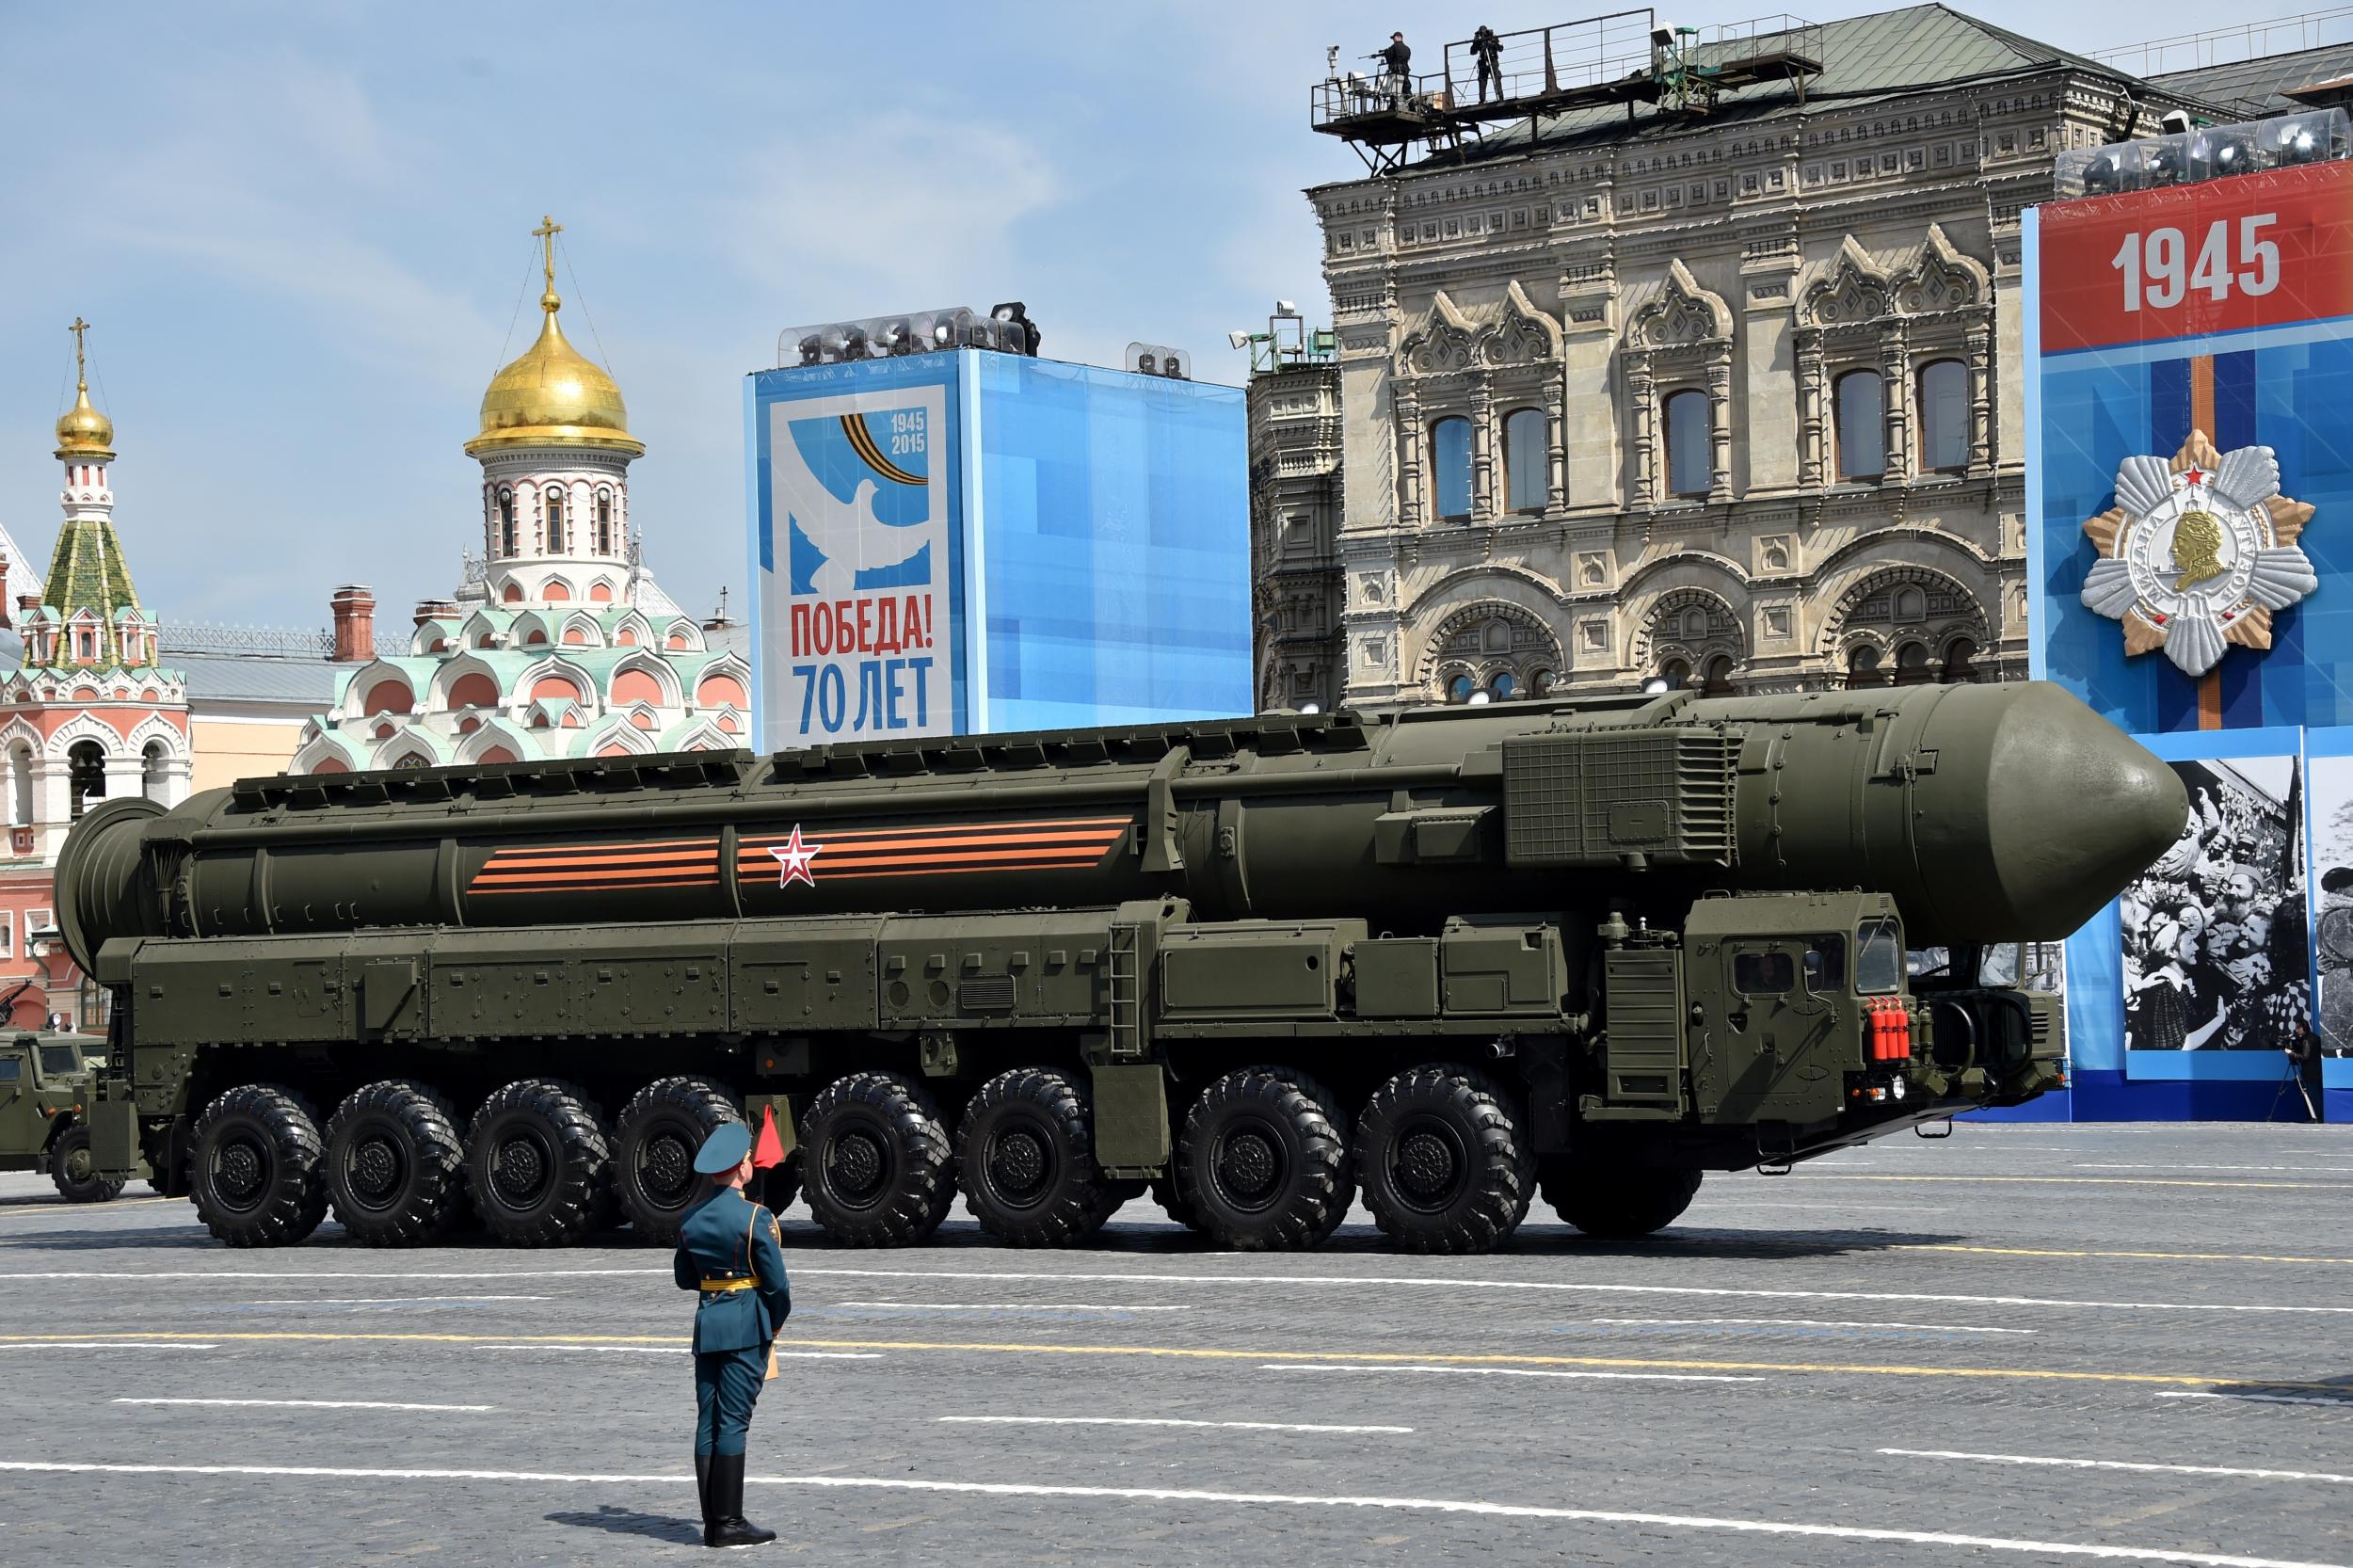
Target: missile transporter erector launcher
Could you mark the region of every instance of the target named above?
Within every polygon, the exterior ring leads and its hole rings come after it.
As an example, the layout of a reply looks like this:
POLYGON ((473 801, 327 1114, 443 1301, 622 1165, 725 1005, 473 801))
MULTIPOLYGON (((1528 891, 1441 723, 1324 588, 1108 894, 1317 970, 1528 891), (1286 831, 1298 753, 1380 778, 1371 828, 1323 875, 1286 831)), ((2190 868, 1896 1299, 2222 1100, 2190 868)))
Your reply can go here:
POLYGON ((110 1058, 90 1112, 101 1164, 128 1171, 139 1154, 232 1245, 298 1241, 328 1210, 364 1240, 424 1242, 466 1217, 516 1244, 568 1241, 618 1217, 664 1237, 696 1192, 692 1147, 718 1121, 775 1109, 794 1157, 769 1177, 772 1202, 804 1190, 820 1226, 854 1244, 920 1241, 961 1190, 984 1230, 1017 1244, 1074 1242, 1148 1185, 1175 1217, 1234 1247, 1312 1246, 1360 1191, 1385 1232, 1416 1251, 1479 1251, 1513 1229, 1536 1192, 1585 1231, 1630 1237, 1671 1223, 1707 1172, 1797 1160, 1981 1105, 2019 1103, 2058 1081, 2063 1052, 2056 999, 1978 981, 1985 948, 2071 932, 2177 838, 2187 804, 2171 770, 2057 687, 2033 683, 1749 698, 1641 697, 863 744, 760 758, 714 753, 248 781, 179 806, 108 801, 76 826, 56 871, 60 923, 74 955, 116 998, 110 1058), (1932 945, 1953 961, 1915 983, 1906 952, 1932 945))

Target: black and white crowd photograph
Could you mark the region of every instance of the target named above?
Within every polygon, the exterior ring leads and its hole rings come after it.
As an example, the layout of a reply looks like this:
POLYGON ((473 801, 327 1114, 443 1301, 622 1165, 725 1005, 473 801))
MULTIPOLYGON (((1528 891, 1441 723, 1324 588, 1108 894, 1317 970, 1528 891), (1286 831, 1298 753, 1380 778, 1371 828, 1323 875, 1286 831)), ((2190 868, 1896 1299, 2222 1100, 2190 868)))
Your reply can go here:
POLYGON ((2282 1050, 2311 1028, 2301 788, 2297 758, 2278 756, 2172 762, 2189 795, 2191 812, 2180 840, 2120 898, 2127 1048, 2137 1050, 2282 1050))

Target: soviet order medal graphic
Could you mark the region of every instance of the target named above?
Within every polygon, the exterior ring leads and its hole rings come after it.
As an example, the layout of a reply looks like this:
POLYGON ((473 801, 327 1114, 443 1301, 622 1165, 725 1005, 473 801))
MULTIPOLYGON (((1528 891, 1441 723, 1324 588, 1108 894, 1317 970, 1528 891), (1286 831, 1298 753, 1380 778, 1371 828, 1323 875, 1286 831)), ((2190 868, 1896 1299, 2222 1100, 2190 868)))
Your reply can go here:
POLYGON ((2118 472, 2115 505, 2083 524, 2101 555, 2088 575, 2080 598, 2085 606, 2122 622, 2128 656, 2160 648, 2184 673, 2196 679, 2212 670, 2231 644, 2266 651, 2272 643, 2271 615, 2297 603, 2318 585, 2313 567, 2296 542, 2315 507, 2282 496, 2274 449, 2255 444, 2218 454, 2203 432, 2195 430, 2171 460, 2144 455, 2126 458, 2118 472))

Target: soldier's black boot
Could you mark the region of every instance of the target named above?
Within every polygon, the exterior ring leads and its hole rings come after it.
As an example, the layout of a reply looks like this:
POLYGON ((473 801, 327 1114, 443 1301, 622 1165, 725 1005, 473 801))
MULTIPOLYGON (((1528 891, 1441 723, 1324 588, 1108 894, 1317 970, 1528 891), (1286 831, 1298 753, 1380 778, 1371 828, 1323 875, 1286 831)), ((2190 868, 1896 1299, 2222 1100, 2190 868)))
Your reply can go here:
POLYGON ((742 1453, 730 1455, 712 1455, 711 1463, 711 1505, 715 1520, 706 1529, 706 1545, 713 1547, 738 1548, 773 1543, 776 1533, 753 1527, 744 1519, 743 1508, 745 1459, 742 1453))
POLYGON ((698 1452, 695 1456, 695 1469, 696 1478, 698 1512, 705 1534, 707 1545, 713 1516, 710 1496, 711 1455, 698 1452))

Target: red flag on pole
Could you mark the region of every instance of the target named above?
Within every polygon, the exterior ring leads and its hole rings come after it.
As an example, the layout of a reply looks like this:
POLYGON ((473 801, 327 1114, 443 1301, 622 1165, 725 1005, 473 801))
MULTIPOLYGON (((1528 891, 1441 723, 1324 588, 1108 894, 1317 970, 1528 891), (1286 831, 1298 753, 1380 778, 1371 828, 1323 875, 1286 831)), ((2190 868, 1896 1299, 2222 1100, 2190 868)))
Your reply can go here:
POLYGON ((784 1162, 785 1155, 776 1122, 774 1105, 764 1108, 763 1119, 757 1140, 753 1156, 753 1163, 757 1169, 769 1169, 784 1162))

